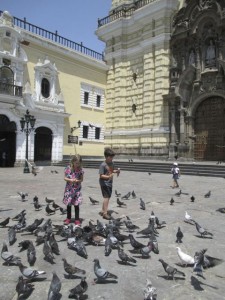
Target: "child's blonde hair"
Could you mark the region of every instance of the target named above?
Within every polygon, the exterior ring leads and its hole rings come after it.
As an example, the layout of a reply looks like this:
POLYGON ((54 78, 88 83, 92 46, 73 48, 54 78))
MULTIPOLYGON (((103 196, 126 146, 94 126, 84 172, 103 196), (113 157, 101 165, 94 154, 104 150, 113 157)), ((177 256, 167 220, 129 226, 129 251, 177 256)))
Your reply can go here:
POLYGON ((70 161, 70 166, 72 170, 74 167, 74 162, 78 161, 79 163, 80 168, 82 165, 82 159, 80 155, 78 154, 77 154, 73 156, 72 157, 70 161))

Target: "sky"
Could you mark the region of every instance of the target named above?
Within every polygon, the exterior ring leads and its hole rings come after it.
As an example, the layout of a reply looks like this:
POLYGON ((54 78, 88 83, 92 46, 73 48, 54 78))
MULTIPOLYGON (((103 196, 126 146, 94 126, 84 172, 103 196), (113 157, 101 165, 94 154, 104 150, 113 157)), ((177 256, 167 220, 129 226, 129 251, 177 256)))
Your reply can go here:
POLYGON ((108 15, 113 0, 63 0, 65 1, 57 0, 0 0, 0 10, 3 11, 7 10, 11 15, 21 19, 26 18, 27 22, 52 32, 58 31, 58 35, 59 35, 78 43, 82 42, 84 46, 101 53, 104 51, 105 44, 99 40, 95 33, 97 26, 97 22, 98 18, 102 19, 108 15))

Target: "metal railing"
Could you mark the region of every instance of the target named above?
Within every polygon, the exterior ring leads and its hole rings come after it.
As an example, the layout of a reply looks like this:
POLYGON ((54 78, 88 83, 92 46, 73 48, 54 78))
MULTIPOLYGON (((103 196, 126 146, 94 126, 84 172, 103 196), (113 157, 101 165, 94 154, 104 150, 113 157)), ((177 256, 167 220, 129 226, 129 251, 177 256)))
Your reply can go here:
POLYGON ((139 0, 130 5, 122 5, 121 8, 108 16, 102 19, 98 19, 98 27, 100 27, 112 22, 113 21, 117 19, 123 18, 127 18, 133 15, 136 10, 141 8, 150 3, 157 1, 158 0, 139 0))
POLYGON ((20 86, 15 85, 11 84, 5 83, 0 82, 0 94, 4 94, 13 96, 22 97, 22 87, 20 86))
MULTIPOLYGON (((52 32, 44 29, 34 25, 26 21, 25 17, 23 20, 16 17, 12 17, 14 18, 14 25, 32 33, 40 36, 47 39, 59 44, 63 46, 82 53, 95 59, 100 60, 104 60, 104 55, 91 49, 86 47, 81 43, 80 44, 58 35, 58 31, 52 32)), ((2 15, 3 11, 0 11, 0 15, 2 15)))

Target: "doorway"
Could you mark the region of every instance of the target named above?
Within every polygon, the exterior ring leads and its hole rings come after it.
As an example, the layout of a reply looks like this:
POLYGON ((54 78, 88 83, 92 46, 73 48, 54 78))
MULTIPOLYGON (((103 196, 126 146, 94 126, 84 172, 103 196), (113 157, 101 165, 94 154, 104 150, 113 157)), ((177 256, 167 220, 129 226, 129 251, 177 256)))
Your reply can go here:
POLYGON ((52 148, 52 132, 49 128, 45 127, 40 127, 35 130, 35 142, 34 161, 37 162, 39 161, 44 162, 51 162, 52 148))

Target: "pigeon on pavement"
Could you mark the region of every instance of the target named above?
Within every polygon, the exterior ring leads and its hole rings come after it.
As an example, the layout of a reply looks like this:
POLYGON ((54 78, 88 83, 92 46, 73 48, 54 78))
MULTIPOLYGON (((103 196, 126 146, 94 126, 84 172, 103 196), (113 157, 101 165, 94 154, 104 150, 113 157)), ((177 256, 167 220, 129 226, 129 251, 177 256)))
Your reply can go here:
POLYGON ((9 253, 8 248, 5 242, 3 242, 3 248, 2 246, 1 256, 2 258, 5 262, 5 264, 10 265, 18 265, 20 263, 21 259, 20 257, 14 256, 10 251, 9 253))
POLYGON ((76 286, 72 289, 70 289, 69 299, 70 298, 74 298, 75 296, 77 300, 81 299, 81 296, 87 291, 88 287, 88 285, 86 281, 86 277, 84 277, 80 280, 82 281, 76 286))
POLYGON ((16 286, 16 291, 18 294, 18 299, 20 299, 20 295, 23 295, 23 299, 24 297, 25 299, 30 295, 34 288, 32 283, 27 282, 27 280, 22 277, 24 276, 19 276, 17 285, 16 286))
POLYGON ((145 210, 146 208, 145 203, 141 197, 140 199, 140 209, 145 210))
POLYGON ((201 237, 205 237, 209 235, 212 236, 213 236, 213 234, 202 227, 195 221, 196 228, 199 233, 200 233, 201 237))
POLYGON ((120 207, 125 206, 127 205, 123 202, 119 200, 121 199, 117 198, 117 205, 120 207))
POLYGON ((183 252, 180 248, 181 247, 176 247, 177 251, 177 253, 183 265, 187 266, 188 265, 193 265, 194 263, 194 258, 187 254, 183 252))
POLYGON ((20 271, 24 277, 31 279, 35 278, 41 275, 46 274, 46 272, 44 271, 40 271, 24 266, 21 262, 18 264, 20 271))
POLYGON ((5 227, 7 226, 5 225, 8 225, 10 218, 11 217, 7 217, 4 221, 0 222, 0 226, 5 227))
POLYGON ((210 189, 204 196, 206 198, 210 198, 211 194, 211 193, 210 189))
POLYGON ((98 204, 99 204, 99 201, 94 199, 93 198, 89 196, 90 201, 93 205, 98 204))
POLYGON ((159 259, 160 263, 161 262, 164 269, 167 274, 167 278, 168 280, 171 276, 173 280, 174 279, 174 275, 176 274, 181 275, 185 277, 185 273, 184 273, 181 271, 180 271, 173 267, 167 264, 163 259, 159 259))
POLYGON ((79 277, 83 277, 86 273, 86 271, 72 265, 68 263, 66 259, 64 258, 63 257, 64 268, 65 272, 69 275, 70 278, 73 275, 75 275, 79 277))
POLYGON ((48 293, 48 299, 46 300, 54 300, 58 298, 59 298, 60 294, 59 293, 61 289, 61 282, 55 271, 51 272, 53 273, 52 281, 51 282, 48 293))
POLYGON ((97 278, 94 280, 95 282, 102 281, 107 281, 107 279, 117 279, 118 277, 100 266, 100 264, 99 259, 94 259, 94 272, 97 278))
POLYGON ((45 210, 47 214, 48 215, 56 213, 55 212, 55 210, 52 210, 49 206, 49 205, 48 203, 45 209, 45 210))
POLYGON ((9 245, 13 245, 16 241, 17 240, 16 235, 16 231, 14 227, 10 227, 8 230, 8 235, 9 245))
POLYGON ((29 246, 32 241, 30 240, 21 240, 23 241, 19 242, 18 247, 21 247, 20 252, 24 250, 27 250, 29 246))
POLYGON ((119 257, 122 262, 122 263, 126 264, 130 262, 132 263, 136 263, 137 261, 132 257, 128 255, 124 252, 124 250, 119 247, 118 250, 118 255, 119 257))
POLYGON ((129 192, 123 196, 122 195, 122 199, 128 200, 131 195, 131 192, 129 192))
POLYGON ((156 291, 157 291, 155 287, 153 287, 152 282, 148 279, 146 279, 146 286, 144 290, 144 300, 155 300, 157 299, 157 295, 156 291))
POLYGON ((35 264, 36 258, 36 250, 32 241, 30 241, 27 251, 27 259, 30 266, 33 266, 35 264))
POLYGON ((145 245, 141 243, 136 240, 135 239, 133 235, 131 234, 129 234, 130 242, 131 246, 135 249, 140 249, 144 247, 145 247, 145 245))
POLYGON ((178 229, 178 230, 176 234, 176 243, 182 243, 183 235, 183 234, 181 230, 179 226, 178 229))

